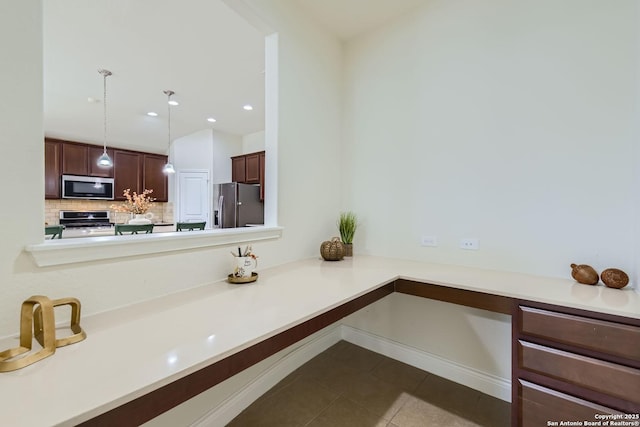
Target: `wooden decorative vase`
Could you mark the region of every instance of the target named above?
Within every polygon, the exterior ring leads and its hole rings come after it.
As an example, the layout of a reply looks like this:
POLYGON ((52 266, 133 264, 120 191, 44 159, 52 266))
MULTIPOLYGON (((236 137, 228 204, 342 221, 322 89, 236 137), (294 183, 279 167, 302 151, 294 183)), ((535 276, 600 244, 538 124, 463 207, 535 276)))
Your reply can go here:
POLYGON ((333 237, 330 241, 326 241, 321 244, 320 251, 321 255, 324 260, 331 261, 335 261, 342 260, 345 255, 345 249, 343 244, 338 237, 333 237))

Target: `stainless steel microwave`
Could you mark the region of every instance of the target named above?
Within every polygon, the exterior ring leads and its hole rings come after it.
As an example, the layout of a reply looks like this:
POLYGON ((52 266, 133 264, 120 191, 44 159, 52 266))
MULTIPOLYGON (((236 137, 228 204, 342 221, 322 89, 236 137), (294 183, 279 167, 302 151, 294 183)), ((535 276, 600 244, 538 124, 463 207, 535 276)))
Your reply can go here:
POLYGON ((79 199, 89 199, 114 200, 114 178, 107 178, 71 175, 62 175, 62 198, 79 199))

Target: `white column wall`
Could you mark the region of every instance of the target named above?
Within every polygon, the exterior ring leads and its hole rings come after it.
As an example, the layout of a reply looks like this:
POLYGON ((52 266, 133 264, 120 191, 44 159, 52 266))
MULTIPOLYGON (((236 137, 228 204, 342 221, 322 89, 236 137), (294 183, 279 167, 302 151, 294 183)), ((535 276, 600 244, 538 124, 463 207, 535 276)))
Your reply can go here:
MULTIPOLYGON (((56 298, 71 296, 81 299, 84 316, 215 281, 224 279, 231 268, 232 259, 227 248, 198 250, 132 258, 124 261, 105 261, 46 268, 37 268, 29 254, 23 251, 24 245, 41 242, 44 219, 42 102, 42 57, 41 0, 26 0, 19 2, 4 2, 0 8, 1 16, 9 17, 0 30, 4 66, 0 70, 0 80, 10 82, 4 94, 15 102, 3 104, 0 125, 6 164, 0 172, 0 188, 7 201, 1 214, 3 222, 0 252, 0 283, 2 287, 0 302, 0 337, 18 333, 20 304, 31 295, 40 294, 56 298)), ((339 148, 340 130, 340 93, 341 49, 339 43, 305 22, 306 17, 291 10, 275 22, 274 28, 280 32, 279 69, 284 76, 280 84, 278 159, 279 173, 278 223, 285 228, 280 240, 255 244, 254 248, 264 268, 317 254, 320 242, 334 232, 334 213, 338 210, 339 198, 335 191, 341 181, 336 174, 327 177, 325 165, 334 163, 339 148), (310 133, 310 123, 322 123, 310 133), (308 155, 309 162, 299 162, 303 154, 308 155), (320 102, 309 104, 308 99, 316 99, 320 102)), ((274 8, 272 16, 278 17, 278 8, 274 8)))

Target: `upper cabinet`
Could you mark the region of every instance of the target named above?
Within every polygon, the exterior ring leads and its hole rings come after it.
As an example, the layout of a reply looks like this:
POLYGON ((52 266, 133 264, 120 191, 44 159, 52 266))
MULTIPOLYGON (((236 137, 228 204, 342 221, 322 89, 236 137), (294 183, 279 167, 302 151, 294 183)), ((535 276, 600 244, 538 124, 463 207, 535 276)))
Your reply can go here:
POLYGON ((142 178, 142 156, 138 153, 125 150, 115 150, 113 159, 114 163, 114 196, 115 200, 127 200, 123 195, 124 190, 128 189, 132 192, 140 193, 142 178))
POLYGON ((61 156, 61 145, 58 141, 52 140, 45 140, 45 199, 60 199, 60 178, 61 174, 60 170, 61 156))
MULTIPOLYGON (((97 161, 102 155, 104 151, 104 147, 92 146, 88 146, 88 175, 98 177, 114 177, 114 171, 113 167, 103 167, 98 165, 97 161)), ((108 156, 112 159, 114 158, 114 150, 107 148, 107 152, 108 156)))
POLYGON ((147 189, 153 190, 152 196, 159 202, 168 202, 168 177, 161 171, 167 160, 168 156, 120 149, 113 149, 107 148, 107 152, 114 164, 112 168, 104 168, 97 165, 97 160, 102 154, 105 149, 101 146, 91 145, 74 142, 45 138, 45 199, 60 199, 60 178, 63 174, 114 178, 114 194, 115 200, 124 200, 123 191, 128 188, 133 192, 140 193, 147 189))
POLYGON ((153 189, 152 197, 156 198, 156 201, 160 202, 164 202, 168 201, 168 182, 167 175, 163 172, 163 168, 168 159, 167 156, 151 154, 143 154, 143 162, 142 191, 145 189, 153 189))
POLYGON ((245 156, 246 161, 245 180, 246 183, 260 183, 260 172, 259 153, 252 153, 245 156))
POLYGON ((150 197, 154 197, 158 202, 164 202, 168 201, 168 180, 167 175, 163 173, 162 169, 167 162, 167 156, 146 153, 134 152, 126 150, 114 150, 114 162, 115 182, 114 195, 116 200, 125 200, 123 194, 124 190, 128 188, 132 192, 141 193, 146 189, 154 190, 150 197))
POLYGON ((237 156, 231 158, 232 164, 232 181, 242 183, 246 182, 246 160, 245 156, 237 156))
POLYGON ((265 151, 252 153, 231 157, 232 165, 232 181, 241 183, 256 184, 260 184, 260 196, 262 201, 264 198, 264 183, 265 155, 265 151))
MULTIPOLYGON (((60 142, 61 148, 61 160, 62 158, 61 170, 61 174, 103 177, 114 177, 113 168, 105 168, 97 165, 97 159, 103 154, 103 147, 89 145, 69 142, 60 142)), ((107 153, 113 160, 113 150, 108 149, 107 153)))

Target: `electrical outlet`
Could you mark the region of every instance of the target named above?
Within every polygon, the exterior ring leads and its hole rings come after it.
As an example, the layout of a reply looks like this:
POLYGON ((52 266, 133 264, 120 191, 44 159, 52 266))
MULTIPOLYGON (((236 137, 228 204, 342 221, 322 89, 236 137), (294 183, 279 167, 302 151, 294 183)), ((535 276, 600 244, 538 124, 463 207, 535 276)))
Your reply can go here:
POLYGON ((479 240, 475 238, 462 238, 460 242, 460 248, 468 250, 478 250, 479 248, 479 240))
POLYGON ((421 244, 422 246, 431 247, 436 247, 437 245, 437 237, 433 236, 422 236, 421 239, 421 244))

